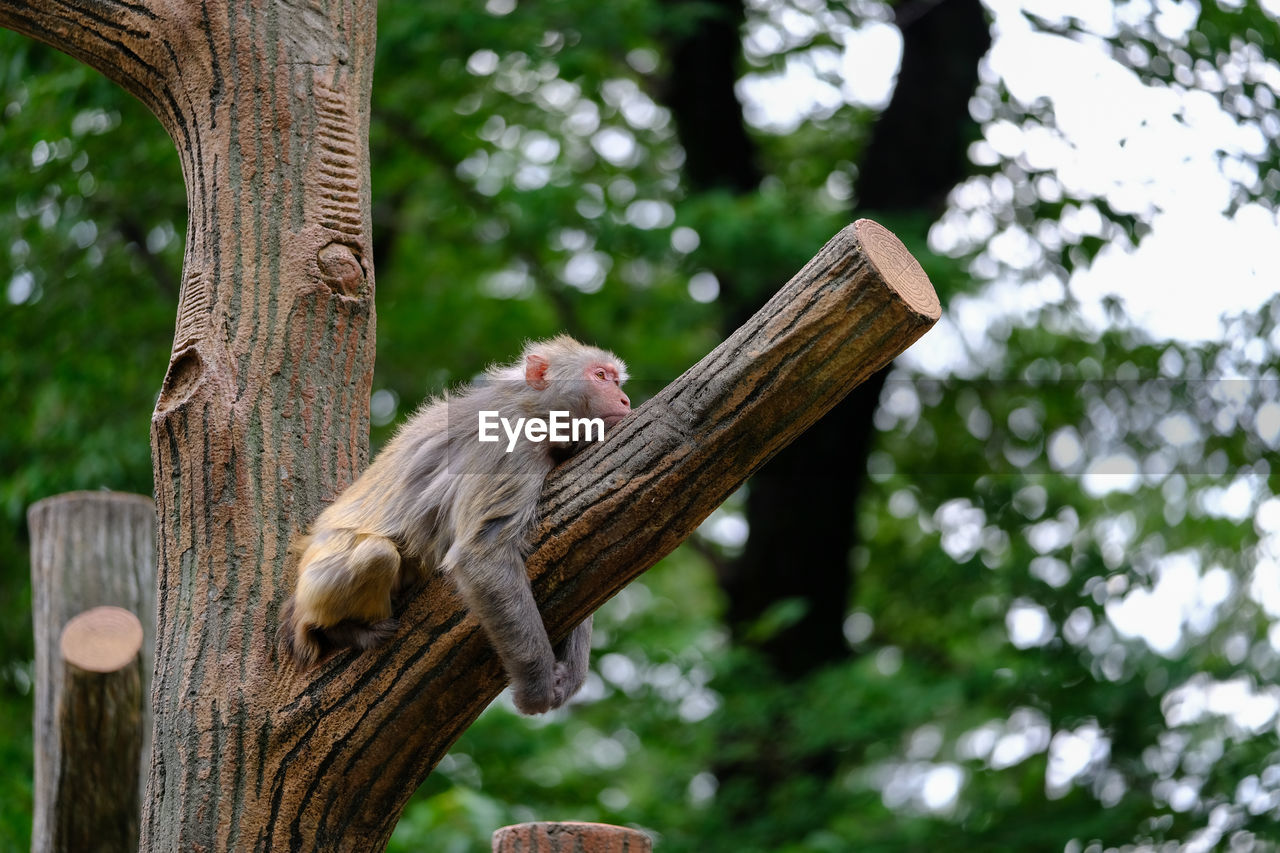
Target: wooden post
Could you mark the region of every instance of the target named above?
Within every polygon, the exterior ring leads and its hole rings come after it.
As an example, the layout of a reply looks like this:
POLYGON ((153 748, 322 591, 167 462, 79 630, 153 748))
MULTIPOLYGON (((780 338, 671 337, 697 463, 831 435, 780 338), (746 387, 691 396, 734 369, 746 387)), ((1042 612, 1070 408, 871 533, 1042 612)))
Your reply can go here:
POLYGON ((61 757, 55 797, 50 810, 53 823, 52 849, 56 851, 133 851, 138 848, 140 775, 132 770, 138 766, 143 740, 143 714, 142 677, 139 654, 143 644, 144 628, 135 615, 123 608, 104 606, 89 610, 73 618, 62 631, 60 647, 65 676, 57 715, 61 757))
POLYGON ((492 839, 492 853, 649 853, 652 849, 652 840, 642 832, 634 829, 606 824, 575 822, 533 822, 504 827, 494 832, 492 839))
POLYGON ((35 720, 35 773, 32 851, 54 850, 55 804, 61 784, 63 743, 56 719, 64 688, 65 671, 59 652, 60 633, 72 616, 99 605, 115 605, 138 615, 142 626, 140 686, 143 739, 137 779, 145 780, 149 764, 151 717, 149 697, 154 643, 155 517, 152 499, 143 496, 103 491, 66 493, 37 502, 28 509, 31 550, 36 707, 35 720))

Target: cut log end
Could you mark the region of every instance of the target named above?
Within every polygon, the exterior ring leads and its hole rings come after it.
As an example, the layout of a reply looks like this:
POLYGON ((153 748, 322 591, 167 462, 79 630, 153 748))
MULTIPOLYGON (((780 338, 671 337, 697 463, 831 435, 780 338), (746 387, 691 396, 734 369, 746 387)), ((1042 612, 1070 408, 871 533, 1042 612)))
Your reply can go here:
POLYGON ((867 219, 859 219, 854 226, 860 243, 866 256, 877 269, 888 286, 893 289, 908 306, 923 316, 935 321, 941 316, 940 302, 932 285, 920 264, 893 233, 875 221, 867 219))
POLYGON ((503 827, 493 833, 492 850, 496 853, 647 853, 652 850, 652 841, 645 833, 631 828, 604 824, 580 822, 534 822, 503 827))
POLYGON ((110 606, 99 606, 83 612, 69 620, 63 630, 60 641, 60 649, 63 660, 80 669, 88 672, 107 673, 119 671, 132 662, 139 653, 143 642, 143 628, 138 618, 126 609, 110 606))

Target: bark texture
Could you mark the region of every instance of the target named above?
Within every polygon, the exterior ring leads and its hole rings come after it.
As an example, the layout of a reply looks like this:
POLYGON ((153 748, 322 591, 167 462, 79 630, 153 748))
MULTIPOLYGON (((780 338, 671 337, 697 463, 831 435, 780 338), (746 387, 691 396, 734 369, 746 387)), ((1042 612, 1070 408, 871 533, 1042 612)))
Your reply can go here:
POLYGON ((68 853, 136 851, 139 837, 139 777, 131 769, 137 767, 143 742, 143 699, 140 657, 144 635, 142 623, 126 609, 114 607, 96 607, 73 618, 63 630, 60 645, 65 678, 57 715, 62 747, 58 786, 52 809, 53 833, 49 850, 68 853))
POLYGON ((568 822, 536 822, 504 827, 493 833, 492 853, 650 853, 653 847, 651 839, 642 832, 629 828, 603 824, 568 822))
MULTIPOLYGON (((72 492, 45 499, 29 507, 35 662, 35 772, 32 850, 55 849, 58 794, 63 785, 63 733, 57 722, 64 686, 64 670, 59 642, 64 627, 75 614, 102 605, 115 605, 140 616, 144 633, 140 668, 143 696, 150 686, 154 647, 155 511, 150 497, 112 492, 72 492)), ((138 709, 143 713, 144 757, 149 743, 151 716, 146 702, 138 709)), ((145 769, 139 769, 132 784, 145 779, 145 769)), ((139 767, 142 759, 135 753, 132 766, 139 767)))

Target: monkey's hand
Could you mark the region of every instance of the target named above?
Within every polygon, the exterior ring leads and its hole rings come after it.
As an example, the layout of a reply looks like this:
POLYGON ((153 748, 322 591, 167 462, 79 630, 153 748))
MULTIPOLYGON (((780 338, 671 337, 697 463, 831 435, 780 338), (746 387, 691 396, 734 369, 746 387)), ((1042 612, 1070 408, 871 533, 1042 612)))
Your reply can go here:
POLYGON ((511 682, 514 701, 519 711, 526 714, 539 714, 561 706, 580 685, 584 674, 590 634, 578 632, 580 649, 575 645, 574 658, 566 659, 557 653, 550 643, 527 577, 522 553, 515 540, 501 541, 495 546, 482 536, 477 542, 453 545, 445 559, 469 606, 478 617, 495 649, 511 682), (580 666, 572 661, 583 658, 580 666))
POLYGON ((569 667, 560 662, 554 662, 549 671, 543 671, 536 676, 512 683, 513 696, 516 707, 521 713, 530 715, 543 713, 562 706, 577 688, 575 684, 571 690, 572 675, 569 667))

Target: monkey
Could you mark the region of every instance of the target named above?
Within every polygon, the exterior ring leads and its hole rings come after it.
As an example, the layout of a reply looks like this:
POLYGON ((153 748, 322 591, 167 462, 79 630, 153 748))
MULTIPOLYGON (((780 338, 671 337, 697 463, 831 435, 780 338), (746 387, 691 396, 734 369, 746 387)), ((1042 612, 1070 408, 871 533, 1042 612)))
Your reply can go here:
POLYGON ((555 465, 614 426, 631 412, 630 400, 621 387, 628 377, 625 364, 616 355, 563 336, 527 344, 517 362, 490 367, 481 380, 460 392, 427 402, 403 425, 363 473, 325 509, 292 548, 299 556, 296 589, 282 611, 280 643, 301 670, 345 646, 363 650, 378 646, 399 628, 391 608, 393 597, 432 570, 441 570, 451 577, 492 643, 511 682, 517 709, 529 715, 559 707, 580 688, 587 671, 591 630, 590 616, 553 650, 531 591, 525 561, 543 481, 555 465), (594 437, 555 429, 557 416, 567 411, 574 420, 597 419, 594 437), (549 418, 550 429, 532 427, 533 420, 549 418))

